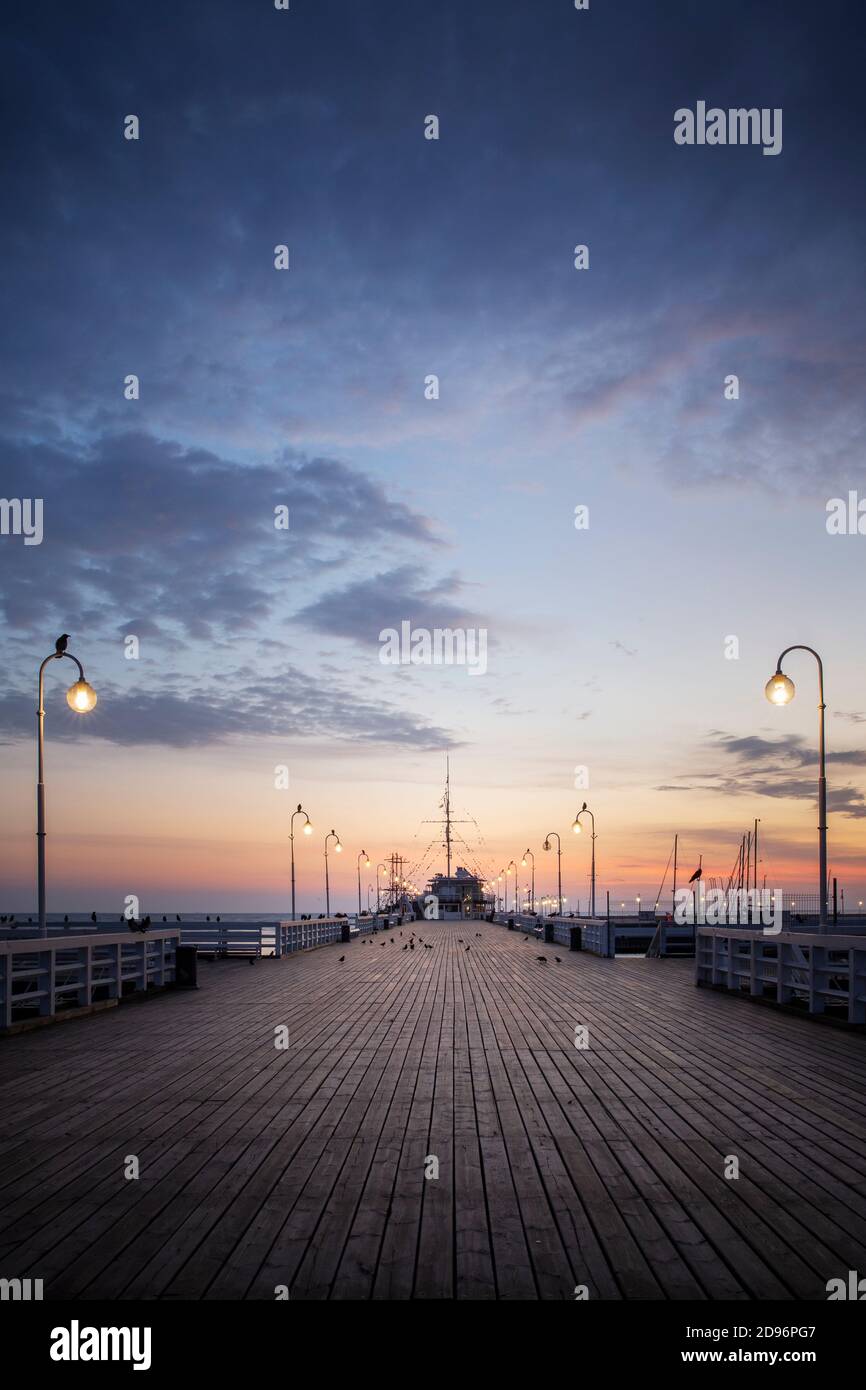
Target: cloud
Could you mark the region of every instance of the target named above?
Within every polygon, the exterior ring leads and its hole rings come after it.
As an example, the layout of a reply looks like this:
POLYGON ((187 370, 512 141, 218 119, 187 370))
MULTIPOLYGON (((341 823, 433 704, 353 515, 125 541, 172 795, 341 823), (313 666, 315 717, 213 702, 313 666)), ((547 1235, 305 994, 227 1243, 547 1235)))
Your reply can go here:
MULTIPOLYGON (((694 782, 695 773, 684 774, 679 780, 655 787, 655 791, 713 791, 727 795, 817 801, 816 776, 800 777, 791 774, 802 768, 814 769, 817 762, 816 750, 801 735, 792 734, 771 740, 755 735, 737 737, 715 729, 708 737, 706 746, 737 763, 733 771, 724 768, 699 774, 707 779, 701 786, 694 782)), ((851 818, 866 818, 866 795, 847 783, 828 790, 828 810, 851 818)), ((857 749, 828 752, 826 762, 856 767, 866 767, 866 751, 857 749)))
POLYGON ((141 432, 100 436, 89 448, 60 445, 7 446, 4 479, 5 494, 43 497, 45 538, 41 547, 3 546, 4 578, 0 609, 9 627, 27 633, 53 628, 59 616, 70 633, 100 623, 116 632, 162 633, 205 642, 229 638, 268 620, 285 598, 286 585, 349 562, 397 535, 405 545, 428 547, 436 541, 428 520, 387 495, 381 484, 336 459, 307 457, 287 451, 268 463, 243 464, 141 432), (275 507, 289 507, 289 531, 275 529, 275 507))
POLYGON ((432 583, 425 583, 426 576, 416 566, 407 564, 380 572, 368 579, 358 580, 326 594, 297 613, 296 620, 323 634, 348 638, 361 643, 376 643, 382 630, 389 628, 400 630, 401 621, 410 621, 414 628, 448 628, 485 626, 485 622, 465 604, 456 601, 465 585, 453 574, 432 583))
MULTIPOLYGON (((245 670, 226 671, 225 678, 183 693, 170 689, 124 691, 113 685, 100 686, 98 706, 86 722, 62 706, 52 723, 51 738, 71 740, 87 737, 125 746, 163 745, 178 748, 200 747, 236 739, 253 737, 305 739, 324 738, 360 744, 432 751, 457 747, 455 739, 442 728, 398 710, 385 700, 367 698, 354 687, 330 677, 325 682, 313 680, 297 669, 287 666, 267 676, 251 677, 245 670)), ((11 694, 0 699, 0 739, 9 743, 32 736, 33 697, 11 694)))

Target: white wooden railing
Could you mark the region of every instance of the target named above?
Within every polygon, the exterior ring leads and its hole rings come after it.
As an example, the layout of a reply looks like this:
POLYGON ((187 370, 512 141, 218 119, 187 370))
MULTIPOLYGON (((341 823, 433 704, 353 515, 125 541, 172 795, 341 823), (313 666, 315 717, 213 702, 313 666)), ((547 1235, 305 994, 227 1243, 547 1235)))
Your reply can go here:
POLYGON ((697 926, 696 984, 723 988, 739 994, 768 999, 780 1005, 798 1004, 811 1015, 836 1015, 853 1024, 866 1024, 866 940, 861 936, 788 932, 772 935, 756 930, 697 926))
POLYGON ((0 941, 0 1030, 7 1030, 15 1024, 43 1020, 104 1002, 118 1001, 127 994, 175 981, 175 953, 181 930, 177 928, 149 930, 145 935, 97 932, 82 935, 0 941))

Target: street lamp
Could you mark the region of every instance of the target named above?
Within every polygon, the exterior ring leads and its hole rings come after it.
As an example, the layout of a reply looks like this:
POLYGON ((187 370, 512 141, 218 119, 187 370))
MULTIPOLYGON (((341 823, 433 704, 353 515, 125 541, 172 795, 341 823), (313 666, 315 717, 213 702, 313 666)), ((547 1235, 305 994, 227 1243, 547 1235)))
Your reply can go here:
POLYGON ((380 890, 379 877, 387 873, 387 865, 381 861, 377 866, 377 871, 376 892, 377 898, 376 905, 377 915, 380 909, 380 890))
POLYGON ((544 841, 543 848, 545 851, 549 851, 551 847, 549 841, 551 835, 555 835, 557 839, 558 882, 558 915, 562 916, 562 898, 561 875, 561 841, 558 832, 550 832, 544 841))
POLYGON ((530 912, 535 913, 535 865, 534 854, 528 847, 524 852, 522 863, 523 868, 527 866, 527 855, 531 860, 531 879, 530 902, 530 912))
MULTIPOLYGON (((513 866, 514 870, 515 876, 514 907, 513 909, 516 913, 519 909, 518 898, 518 893, 517 874, 515 861, 512 859, 506 869, 506 875, 510 877, 513 866)), ((508 886, 506 877, 506 912, 507 910, 507 894, 508 886)))
POLYGON ((79 714, 85 714, 93 710, 97 702, 97 695, 85 678, 82 665, 66 648, 66 634, 57 640, 55 651, 45 658, 39 667, 38 684, 37 731, 38 763, 37 800, 37 879, 39 930, 40 936, 47 936, 45 846, 44 729, 44 671, 50 661, 66 657, 74 662, 79 672, 79 679, 68 689, 66 697, 70 709, 79 714))
POLYGON ((579 818, 585 813, 591 817, 591 844, 592 848, 591 863, 591 895, 590 916, 594 918, 596 914, 596 874, 595 843, 596 837, 594 815, 592 811, 588 810, 586 802, 584 802, 581 810, 577 813, 572 828, 575 834, 583 833, 579 818))
POLYGON ((795 644, 785 649, 778 658, 776 670, 765 686, 765 695, 772 704, 780 706, 790 703, 795 693, 794 683, 782 672, 781 663, 785 656, 793 650, 806 650, 814 656, 818 666, 819 716, 819 777, 818 781, 819 845, 819 928, 823 933, 828 927, 827 886, 827 817, 826 794, 825 739, 825 714, 823 666, 820 656, 811 647, 795 644))
POLYGON ((342 846, 339 837, 333 829, 325 836, 325 846, 324 850, 325 864, 326 892, 326 916, 330 917, 329 892, 328 848, 328 840, 332 837, 335 841, 335 852, 338 853, 342 852, 342 846))
POLYGON ((360 916, 361 910, 361 877, 360 872, 361 862, 363 858, 365 866, 369 867, 370 861, 366 851, 362 850, 358 855, 357 864, 358 892, 358 911, 360 916))
POLYGON ((310 822, 308 814, 303 809, 301 803, 298 803, 297 810, 291 815, 290 826, 291 864, 291 914, 293 922, 296 916, 295 903, 295 873, 294 842, 293 821, 298 814, 302 814, 306 817, 303 833, 308 836, 312 834, 313 827, 310 822))

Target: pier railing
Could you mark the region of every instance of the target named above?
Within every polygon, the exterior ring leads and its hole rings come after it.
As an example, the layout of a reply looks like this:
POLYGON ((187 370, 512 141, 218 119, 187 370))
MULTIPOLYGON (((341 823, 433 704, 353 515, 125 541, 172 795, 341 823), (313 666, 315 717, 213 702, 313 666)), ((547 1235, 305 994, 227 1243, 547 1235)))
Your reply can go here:
POLYGON ((772 935, 756 930, 697 926, 696 984, 723 989, 733 993, 796 1008, 814 1016, 836 1017, 853 1024, 866 1025, 866 940, 863 936, 827 935, 796 931, 772 935))
POLYGON ((352 915, 352 917, 332 918, 314 918, 292 921, 281 921, 278 925, 279 948, 277 954, 282 955, 344 940, 347 931, 350 937, 370 933, 375 930, 383 930, 397 917, 352 915))
POLYGON ((0 1031, 118 1002, 129 994, 175 981, 175 954, 179 939, 179 928, 153 930, 142 936, 120 933, 95 932, 82 935, 0 941, 0 1031))

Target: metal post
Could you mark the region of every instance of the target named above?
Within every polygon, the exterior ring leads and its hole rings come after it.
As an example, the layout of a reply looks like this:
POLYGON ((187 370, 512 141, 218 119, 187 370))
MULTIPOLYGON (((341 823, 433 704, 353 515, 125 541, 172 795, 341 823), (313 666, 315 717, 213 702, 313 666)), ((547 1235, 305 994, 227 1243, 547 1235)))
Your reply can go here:
POLYGON ((825 746, 825 711, 823 665, 822 660, 818 653, 810 647, 802 644, 795 644, 782 651, 777 663, 776 674, 780 676, 782 659, 792 650, 806 650, 815 657, 818 668, 819 704, 819 776, 818 780, 819 844, 819 930, 826 933, 828 925, 827 841, 827 796, 825 746))
POLYGON ((84 672, 80 662, 70 652, 56 651, 43 660, 39 669, 38 682, 37 735, 37 883, 39 935, 47 938, 46 887, 46 845, 44 766, 44 671, 50 661, 67 657, 77 665, 80 681, 85 681, 84 672))

